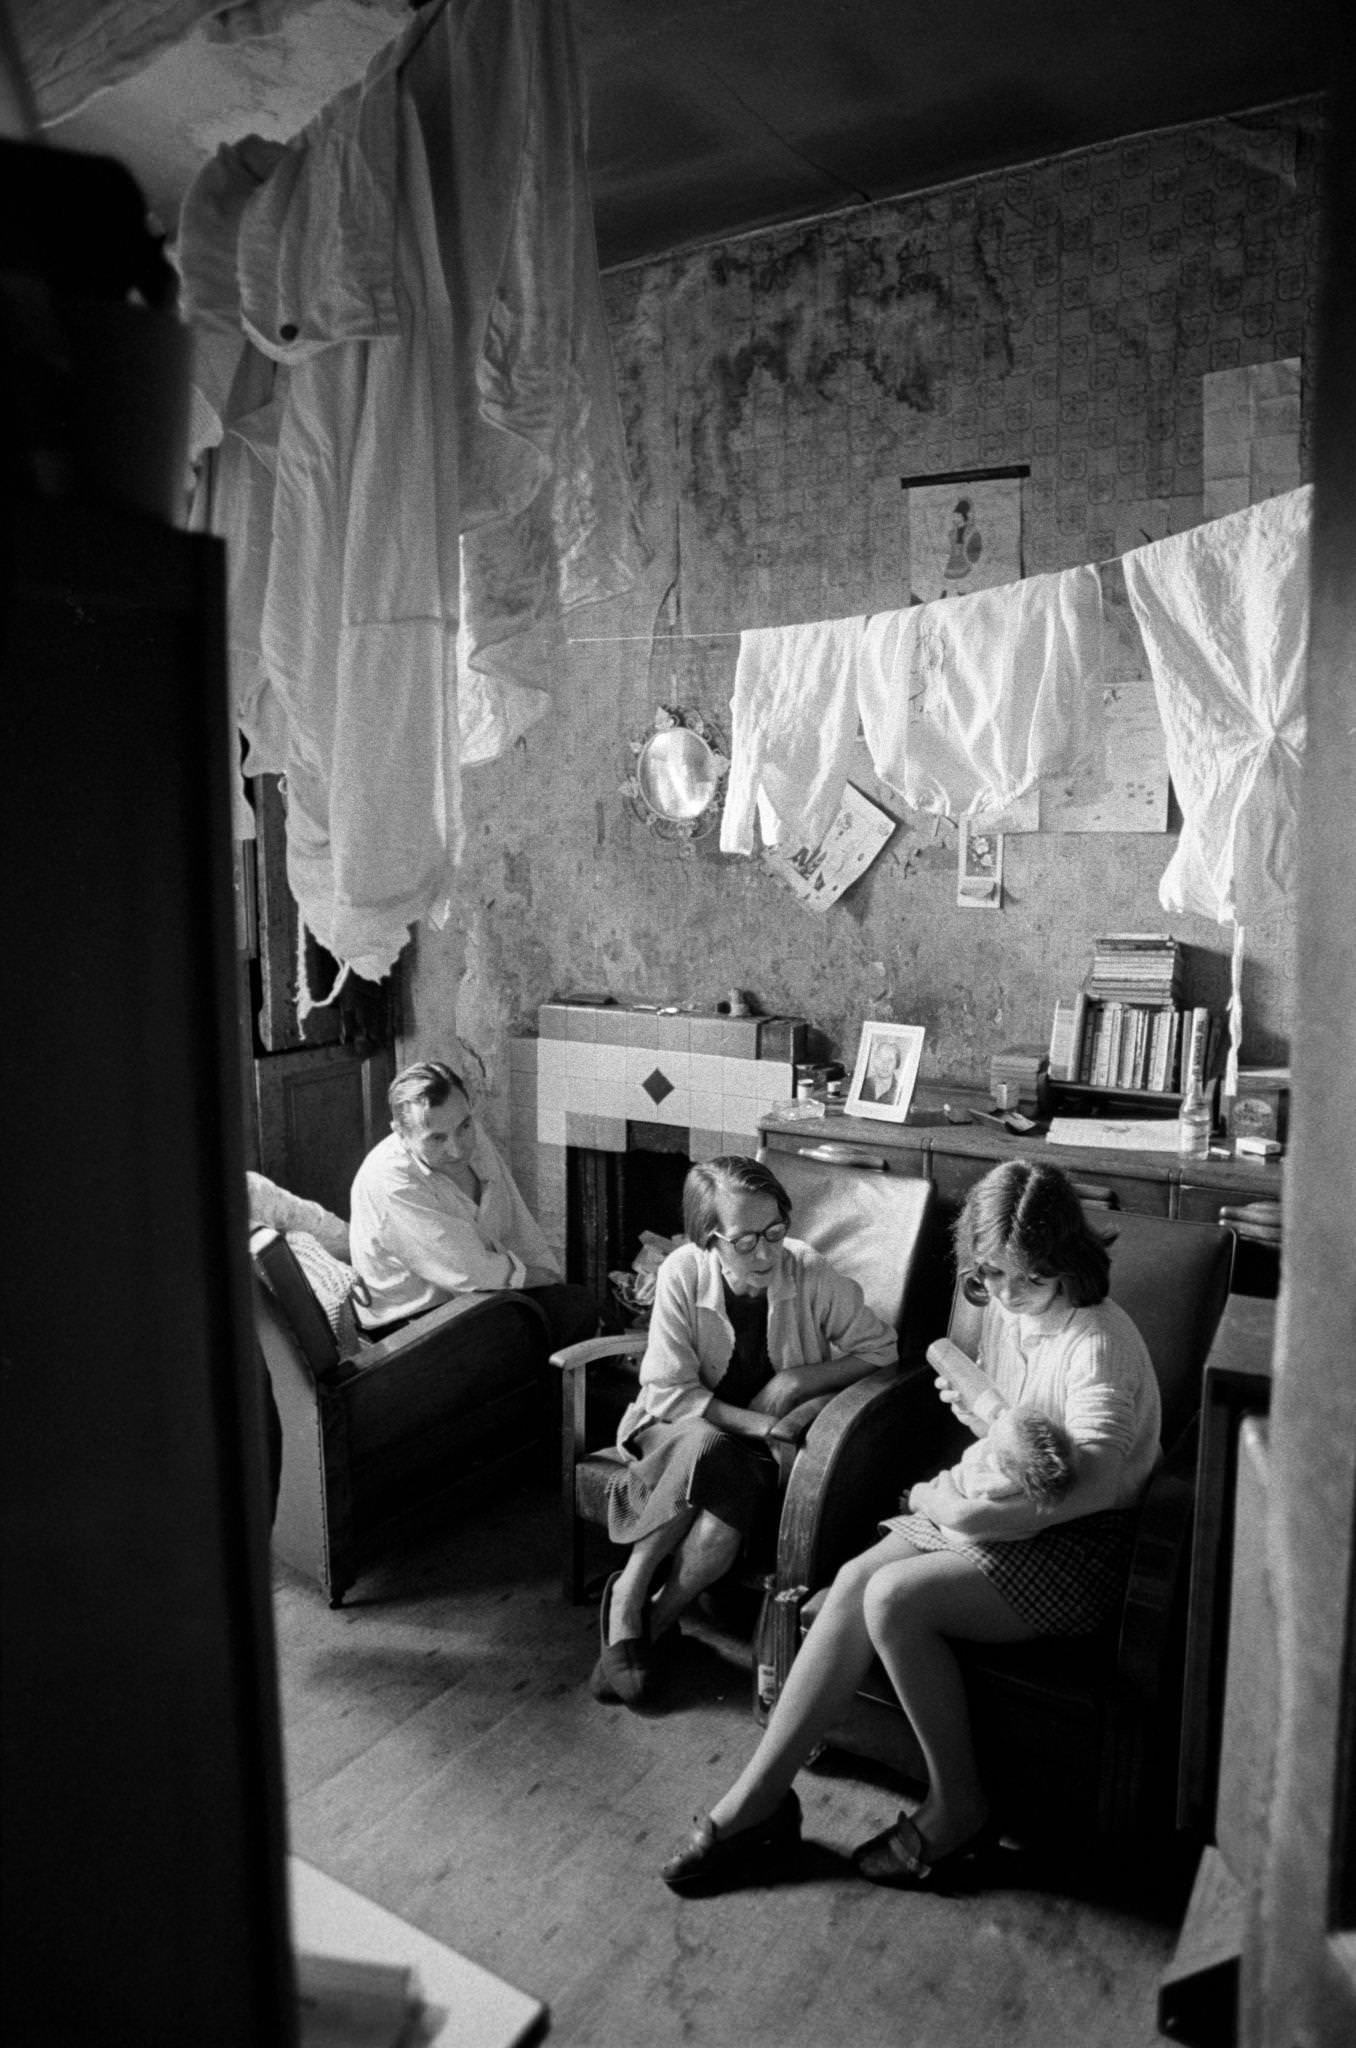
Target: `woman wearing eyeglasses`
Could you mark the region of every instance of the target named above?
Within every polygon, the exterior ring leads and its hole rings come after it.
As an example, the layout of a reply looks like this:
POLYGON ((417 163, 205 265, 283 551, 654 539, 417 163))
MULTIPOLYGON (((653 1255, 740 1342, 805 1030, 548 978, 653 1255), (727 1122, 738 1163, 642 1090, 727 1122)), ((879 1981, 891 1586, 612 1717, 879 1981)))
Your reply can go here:
POLYGON ((775 1495, 779 1455, 799 1443, 817 1412, 836 1391, 896 1361, 896 1335, 865 1305, 859 1286, 789 1234, 791 1203, 779 1180, 756 1159, 728 1156, 692 1166, 684 1184, 683 1216, 686 1239, 660 1267, 637 1398, 622 1417, 617 1442, 627 1460, 609 1495, 609 1535, 631 1549, 627 1564, 605 1587, 600 1622, 601 1652, 589 1685, 598 1700, 640 1704, 650 1681, 652 1647, 691 1602, 730 1570, 761 1502, 775 1495), (656 1592, 656 1575, 665 1563, 669 1570, 656 1592))
MULTIPOLYGON (((843 1567, 823 1597, 756 1751, 734 1784, 703 1816, 660 1873, 676 1891, 717 1890, 782 1868, 800 1837, 800 1807, 792 1785, 797 1772, 845 1713, 874 1658, 880 1658, 911 1722, 928 1770, 923 1803, 856 1849, 853 1863, 868 1880, 909 1890, 935 1883, 984 1839, 987 1814, 953 1640, 1000 1643, 1094 1630, 1122 1596, 1133 1527, 1131 1511, 1159 1456, 1160 1396, 1148 1350, 1129 1315, 1110 1299, 1107 1242, 1087 1221, 1070 1180, 1055 1165, 1013 1159, 991 1170, 970 1190, 954 1233, 958 1271, 971 1298, 984 1304, 979 1360, 1005 1403, 1034 1405, 1065 1427, 1075 1446, 1075 1483, 1057 1504, 1042 1507, 1018 1497, 968 1501, 941 1477, 912 1486, 900 1514, 883 1521, 878 1542, 843 1567)), ((986 1435, 989 1419, 969 1409, 956 1389, 941 1379, 938 1392, 976 1437, 986 1435)))

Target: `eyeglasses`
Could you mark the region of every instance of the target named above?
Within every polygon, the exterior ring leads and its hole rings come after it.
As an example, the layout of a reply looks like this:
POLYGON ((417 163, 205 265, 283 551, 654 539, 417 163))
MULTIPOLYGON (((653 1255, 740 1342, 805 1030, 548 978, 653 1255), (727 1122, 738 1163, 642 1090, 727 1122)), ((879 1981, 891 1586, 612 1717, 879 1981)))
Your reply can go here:
POLYGON ((1006 1281, 1013 1295, 1028 1293, 1042 1289, 1051 1284, 1049 1276, 1020 1273, 1007 1273, 994 1267, 981 1265, 974 1269, 974 1278, 991 1291, 1006 1281))
POLYGON ((779 1221, 760 1231, 746 1231, 730 1237, 718 1232, 712 1232, 712 1236, 725 1243, 735 1253, 745 1255, 752 1253, 761 1240, 771 1246, 779 1245, 787 1237, 789 1225, 784 1221, 779 1221))

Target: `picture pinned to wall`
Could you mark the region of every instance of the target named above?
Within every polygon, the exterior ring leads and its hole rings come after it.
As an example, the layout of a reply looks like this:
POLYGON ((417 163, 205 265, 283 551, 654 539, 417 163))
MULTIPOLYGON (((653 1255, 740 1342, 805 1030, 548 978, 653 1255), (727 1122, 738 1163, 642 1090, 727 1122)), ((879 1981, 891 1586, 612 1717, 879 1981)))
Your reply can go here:
POLYGON ((875 1020, 864 1022, 846 1106, 847 1114, 903 1123, 906 1119, 916 1084, 925 1037, 923 1027, 875 1020))
POLYGON ((915 602, 929 602, 1017 581, 1022 577, 1021 534, 1021 473, 953 475, 933 480, 906 481, 909 534, 909 589, 915 602))
POLYGON ((974 820, 961 819, 959 829, 959 845, 957 903, 961 907, 999 910, 1002 906, 1003 858, 1003 838, 1001 834, 976 829, 974 820))
POLYGON ((762 852, 762 865, 784 882, 808 909, 823 913, 866 871, 896 828, 896 821, 849 783, 838 813, 817 848, 788 843, 762 852))

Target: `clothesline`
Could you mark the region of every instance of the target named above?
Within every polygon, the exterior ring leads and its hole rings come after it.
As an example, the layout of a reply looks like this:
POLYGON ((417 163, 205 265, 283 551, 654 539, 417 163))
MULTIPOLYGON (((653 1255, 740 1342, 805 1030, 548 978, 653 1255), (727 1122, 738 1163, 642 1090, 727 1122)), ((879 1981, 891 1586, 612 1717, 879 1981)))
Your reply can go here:
MULTIPOLYGON (((741 640, 746 630, 763 630, 740 628, 736 629, 712 629, 694 632, 655 631, 643 633, 599 635, 594 636, 572 635, 567 638, 566 645, 654 644, 660 642, 665 645, 714 640, 741 640)), ((1113 566, 1119 567, 1123 557, 1115 555, 1093 564, 1103 574, 1113 566)), ((784 627, 769 630, 789 630, 784 627)))
POLYGON ((639 643, 652 644, 659 640, 664 646, 680 642, 719 639, 740 639, 744 629, 717 629, 708 632, 652 633, 568 637, 566 645, 615 644, 639 643))

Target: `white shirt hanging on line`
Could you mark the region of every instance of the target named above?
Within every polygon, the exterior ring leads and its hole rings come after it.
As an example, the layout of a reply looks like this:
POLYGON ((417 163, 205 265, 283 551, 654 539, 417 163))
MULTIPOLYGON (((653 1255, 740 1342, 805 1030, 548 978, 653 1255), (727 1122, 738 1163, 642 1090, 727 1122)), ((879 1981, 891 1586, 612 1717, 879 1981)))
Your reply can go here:
POLYGON ((1068 773, 1100 745, 1103 665, 1101 583, 1096 565, 1035 577, 963 596, 870 617, 861 641, 858 704, 875 772, 913 809, 960 818, 1002 809, 1049 777, 1068 773))
POLYGON ((722 852, 752 854, 756 815, 764 844, 820 844, 841 804, 857 729, 858 656, 865 618, 852 617, 815 623, 741 633, 731 714, 731 765, 720 838, 722 852))
POLYGON ((1164 909, 1246 924, 1276 913, 1296 884, 1299 787, 1306 732, 1304 702, 1309 611, 1308 576, 1312 487, 1305 486, 1130 552, 1123 559, 1127 589, 1147 652, 1167 748, 1168 766, 1184 817, 1178 846, 1159 884, 1164 909))
POLYGON ((585 165, 581 82, 568 11, 549 0, 450 0, 422 14, 283 151, 243 145, 187 199, 181 253, 188 316, 220 340, 230 319, 274 377, 264 391, 213 359, 207 412, 240 442, 213 478, 212 525, 252 542, 231 587, 233 667, 251 742, 250 769, 288 776, 288 877, 306 925, 334 955, 371 979, 387 972, 417 919, 445 908, 460 844, 460 767, 501 751, 546 708, 554 625, 565 611, 627 589, 643 562, 601 304, 585 165))

